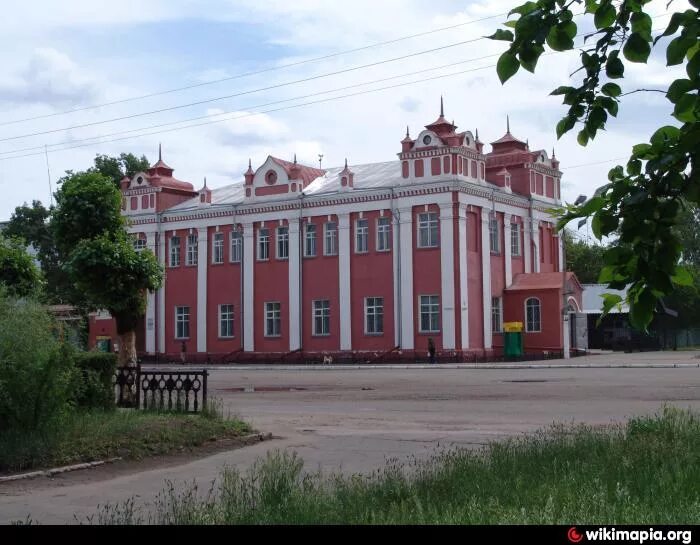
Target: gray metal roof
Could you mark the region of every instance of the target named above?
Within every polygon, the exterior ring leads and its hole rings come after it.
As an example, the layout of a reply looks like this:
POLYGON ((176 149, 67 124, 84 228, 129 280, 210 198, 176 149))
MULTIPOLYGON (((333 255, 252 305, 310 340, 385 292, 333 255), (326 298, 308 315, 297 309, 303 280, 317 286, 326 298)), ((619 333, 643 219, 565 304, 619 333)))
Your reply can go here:
MULTIPOLYGON (((615 294, 621 296, 624 300, 627 295, 627 289, 623 290, 616 290, 608 288, 605 284, 583 284, 582 305, 582 312, 586 314, 600 314, 603 310, 603 294, 615 294)), ((620 307, 614 308, 609 312, 613 314, 620 313, 629 313, 629 308, 627 304, 623 302, 620 307)))

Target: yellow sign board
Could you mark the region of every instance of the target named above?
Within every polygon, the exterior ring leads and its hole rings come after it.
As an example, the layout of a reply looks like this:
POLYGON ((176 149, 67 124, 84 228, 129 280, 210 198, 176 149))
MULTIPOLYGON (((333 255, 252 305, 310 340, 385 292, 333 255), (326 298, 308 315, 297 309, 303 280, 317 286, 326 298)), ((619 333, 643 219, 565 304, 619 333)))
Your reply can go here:
POLYGON ((523 330, 523 323, 521 322, 505 322, 503 325, 504 332, 522 332, 523 330))

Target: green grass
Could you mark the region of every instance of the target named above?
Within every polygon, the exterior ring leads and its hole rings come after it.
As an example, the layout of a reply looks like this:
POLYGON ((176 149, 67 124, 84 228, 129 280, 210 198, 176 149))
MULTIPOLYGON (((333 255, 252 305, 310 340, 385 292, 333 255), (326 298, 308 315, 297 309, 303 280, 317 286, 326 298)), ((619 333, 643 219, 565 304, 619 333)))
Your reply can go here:
POLYGON ((82 411, 69 414, 60 420, 52 429, 30 433, 15 431, 7 431, 0 434, 0 471, 13 472, 45 467, 52 467, 115 457, 127 459, 139 459, 150 456, 171 453, 199 446, 214 440, 237 437, 251 431, 249 426, 239 420, 224 418, 216 405, 210 405, 207 411, 197 415, 131 410, 101 411, 82 411))
POLYGON ((196 485, 178 491, 171 484, 160 494, 152 511, 143 511, 132 501, 116 506, 103 507, 87 522, 108 524, 121 523, 196 524, 434 524, 611 524, 683 524, 700 522, 700 415, 668 408, 656 416, 635 418, 625 424, 604 429, 581 426, 557 426, 525 437, 496 443, 480 451, 453 450, 436 453, 430 460, 402 465, 395 461, 371 475, 340 476, 304 473, 302 460, 292 453, 273 452, 244 473, 232 468, 226 469, 212 490, 198 491, 196 485))

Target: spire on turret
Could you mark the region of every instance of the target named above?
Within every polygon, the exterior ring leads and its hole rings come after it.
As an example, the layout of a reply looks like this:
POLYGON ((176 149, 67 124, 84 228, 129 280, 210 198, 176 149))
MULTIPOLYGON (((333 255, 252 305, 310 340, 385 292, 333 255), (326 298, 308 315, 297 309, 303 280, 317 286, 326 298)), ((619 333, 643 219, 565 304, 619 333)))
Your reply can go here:
POLYGON ((507 134, 510 134, 510 128, 509 119, 509 115, 507 115, 507 134))
POLYGON ((444 106, 443 97, 441 94, 440 103, 440 117, 444 117, 444 106))
POLYGON ((160 161, 162 161, 162 143, 159 142, 158 159, 160 161))

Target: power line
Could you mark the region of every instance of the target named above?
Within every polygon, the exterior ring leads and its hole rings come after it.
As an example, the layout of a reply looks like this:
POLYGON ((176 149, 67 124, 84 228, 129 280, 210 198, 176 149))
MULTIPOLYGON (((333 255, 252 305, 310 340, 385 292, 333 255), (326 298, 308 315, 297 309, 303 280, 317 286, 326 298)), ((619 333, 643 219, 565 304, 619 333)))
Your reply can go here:
POLYGON ((120 121, 170 111, 181 109, 247 95, 320 79, 385 64, 455 47, 488 39, 484 37, 479 37, 405 55, 397 57, 327 73, 260 88, 240 92, 232 94, 149 111, 98 121, 49 130, 2 138, 0 142, 4 142, 60 132, 120 121))
POLYGON ((0 142, 4 142, 60 132, 131 119, 144 116, 191 107, 270 90, 342 74, 419 56, 488 39, 484 36, 416 52, 401 56, 331 72, 269 86, 236 93, 150 111, 127 115, 109 119, 43 131, 8 137, 0 138, 0 142))
MULTIPOLYGON (((501 55, 499 53, 464 60, 411 72, 374 80, 327 90, 309 94, 271 102, 250 107, 250 109, 256 109, 263 108, 278 104, 300 100, 331 93, 402 78, 428 72, 495 57, 501 55)), ((55 147, 63 145, 96 140, 109 137, 138 132, 144 130, 148 130, 195 121, 217 117, 228 114, 235 113, 235 110, 215 113, 169 122, 143 127, 99 135, 81 139, 73 139, 47 145, 50 147, 55 147)), ((0 151, 0 156, 5 155, 10 155, 16 153, 35 150, 44 148, 44 146, 33 146, 29 147, 5 151, 0 151)))
MULTIPOLYGON (((457 76, 481 70, 494 68, 496 64, 492 64, 468 70, 463 70, 458 72, 425 78, 393 85, 318 100, 277 108, 255 112, 251 112, 240 116, 230 117, 163 130, 106 140, 99 142, 101 144, 164 133, 202 126, 269 113, 297 108, 339 100, 367 94, 435 80, 444 78, 457 76)), ((74 149, 94 145, 96 143, 89 143, 69 147, 54 149, 52 153, 74 149)), ((37 152, 22 155, 0 158, 0 161, 34 156, 44 152, 37 152)))
POLYGON ((103 103, 47 114, 15 120, 0 122, 0 126, 8 125, 63 115, 145 99, 183 91, 270 72, 316 62, 374 48, 397 43, 411 39, 437 33, 508 15, 508 12, 498 14, 453 25, 419 33, 413 34, 352 49, 337 52, 321 56, 254 71, 247 72, 227 77, 151 93, 103 103))

